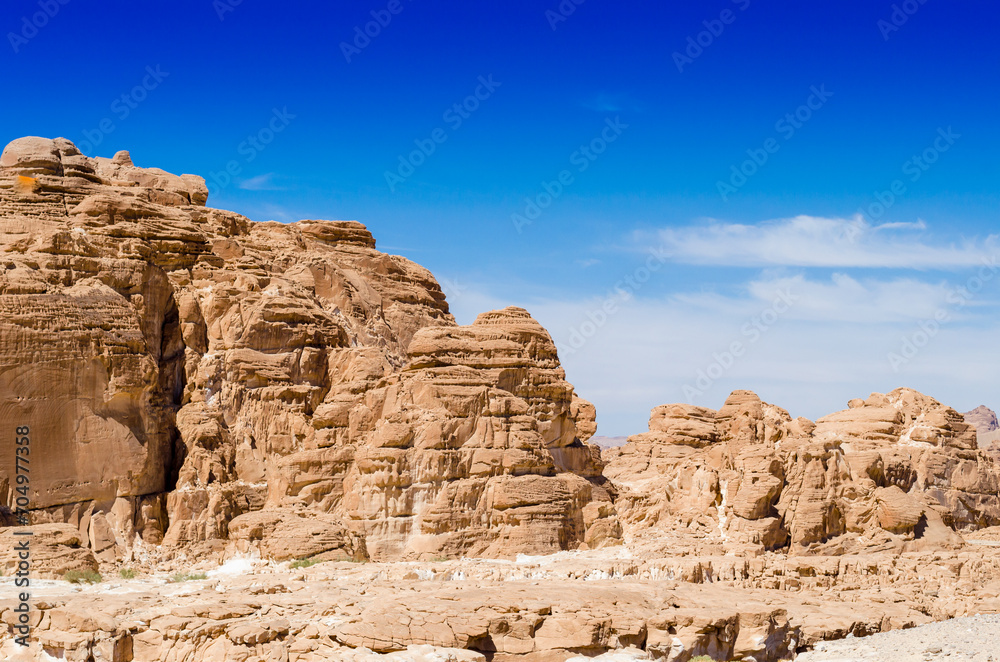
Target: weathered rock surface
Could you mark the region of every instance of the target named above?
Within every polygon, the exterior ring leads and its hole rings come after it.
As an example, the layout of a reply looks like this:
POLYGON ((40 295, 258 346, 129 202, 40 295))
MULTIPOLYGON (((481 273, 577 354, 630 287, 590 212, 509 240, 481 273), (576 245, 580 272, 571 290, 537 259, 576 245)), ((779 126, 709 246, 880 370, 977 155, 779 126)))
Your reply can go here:
MULTIPOLYGON (((521 308, 485 313, 470 327, 457 327, 438 284, 427 270, 403 258, 379 252, 368 229, 353 221, 254 222, 237 214, 205 207, 208 193, 202 178, 135 167, 125 151, 111 159, 86 157, 65 139, 23 138, 8 145, 0 159, 0 397, 0 414, 10 424, 31 427, 33 522, 69 522, 104 562, 129 557, 140 543, 196 552, 253 546, 278 557, 339 554, 384 559, 472 554, 494 556, 576 549, 595 525, 603 545, 614 528, 612 509, 586 506, 611 500, 596 484, 602 470, 598 453, 583 441, 595 432, 593 406, 574 396, 548 333, 521 308)), ((0 502, 12 504, 13 454, 0 456, 0 502)))
POLYGON ((29 528, 23 527, 0 529, 0 573, 5 577, 11 577, 52 579, 61 578, 68 572, 96 572, 99 567, 98 560, 73 525, 52 523, 33 526, 29 528), (28 531, 31 535, 20 535, 28 531))
POLYGON ((835 554, 953 548, 963 545, 960 533, 1000 524, 1000 465, 977 448, 975 430, 956 411, 910 389, 898 389, 888 394, 873 394, 866 400, 852 400, 849 408, 814 422, 792 418, 785 410, 765 403, 749 391, 735 391, 719 411, 688 405, 669 405, 653 409, 649 432, 633 436, 623 448, 604 450, 605 474, 617 494, 616 509, 629 539, 654 548, 665 540, 701 547, 701 553, 782 551, 792 554, 835 554))

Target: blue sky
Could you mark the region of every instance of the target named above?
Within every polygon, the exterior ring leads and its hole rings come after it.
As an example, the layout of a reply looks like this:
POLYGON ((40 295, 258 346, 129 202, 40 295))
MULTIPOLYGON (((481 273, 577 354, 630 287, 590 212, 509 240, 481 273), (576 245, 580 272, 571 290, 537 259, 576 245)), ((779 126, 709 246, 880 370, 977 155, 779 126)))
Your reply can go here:
POLYGON ((6 101, 0 109, 5 142, 26 134, 70 138, 91 156, 129 149, 136 164, 204 176, 213 183, 212 206, 237 210, 256 220, 356 219, 370 226, 383 250, 404 255, 430 268, 442 281, 460 323, 493 306, 523 305, 545 324, 559 344, 569 380, 597 404, 601 435, 642 432, 651 406, 682 400, 717 408, 733 388, 750 388, 794 414, 813 418, 843 407, 847 399, 907 384, 963 410, 983 403, 1000 407, 995 381, 1000 273, 982 266, 996 255, 1000 131, 996 122, 1000 52, 995 36, 1000 8, 988 1, 770 3, 748 0, 688 3, 582 2, 425 3, 418 0, 278 3, 190 0, 168 3, 8 1, 0 11, 6 101))

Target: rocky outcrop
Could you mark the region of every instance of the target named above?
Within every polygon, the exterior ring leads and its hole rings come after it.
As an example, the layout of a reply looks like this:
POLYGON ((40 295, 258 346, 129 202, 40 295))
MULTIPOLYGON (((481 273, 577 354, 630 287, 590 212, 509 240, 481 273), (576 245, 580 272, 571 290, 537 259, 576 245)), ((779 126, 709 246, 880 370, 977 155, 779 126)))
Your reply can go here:
POLYGON ((86 541, 73 525, 51 523, 33 526, 29 529, 0 528, 0 574, 6 577, 15 576, 29 580, 33 578, 50 579, 61 579, 69 572, 96 572, 100 566, 92 550, 86 546, 86 541), (30 532, 30 535, 19 535, 18 532, 30 532))
MULTIPOLYGON (((584 440, 594 433, 594 407, 574 396, 548 333, 521 308, 485 313, 471 327, 456 326, 438 283, 427 270, 401 257, 380 253, 366 227, 350 221, 253 222, 239 214, 205 207, 208 192, 201 177, 135 167, 125 151, 110 159, 86 157, 65 139, 22 138, 8 145, 0 159, 0 311, 0 411, 7 422, 31 428, 33 522, 69 522, 104 560, 130 556, 137 542, 192 552, 258 545, 264 554, 393 558, 471 554, 501 556, 572 549, 584 544, 590 526, 613 532, 610 509, 587 505, 610 500, 598 484, 600 457, 584 440), (304 511, 326 528, 319 540, 302 525, 304 511), (285 542, 260 545, 264 531, 285 542)), ((0 502, 11 503, 12 454, 0 457, 0 502)))
POLYGON ((606 474, 618 495, 616 507, 629 539, 654 549, 666 541, 702 553, 784 551, 793 554, 833 554, 951 548, 962 544, 960 533, 1000 524, 1000 466, 977 448, 975 430, 956 411, 910 389, 898 389, 888 394, 873 394, 866 400, 852 400, 848 409, 817 420, 793 419, 785 410, 765 403, 749 391, 735 391, 719 411, 688 405, 669 405, 653 409, 649 432, 633 436, 623 448, 605 450, 606 474))

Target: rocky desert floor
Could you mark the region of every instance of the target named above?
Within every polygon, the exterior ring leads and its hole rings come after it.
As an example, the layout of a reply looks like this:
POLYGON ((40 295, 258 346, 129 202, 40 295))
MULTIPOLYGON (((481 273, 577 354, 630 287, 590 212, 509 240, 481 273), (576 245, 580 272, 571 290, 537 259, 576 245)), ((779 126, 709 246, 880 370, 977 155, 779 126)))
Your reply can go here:
MULTIPOLYGON (((641 561, 622 548, 500 560, 373 563, 325 562, 306 567, 251 558, 177 560, 192 580, 161 572, 124 580, 107 572, 102 583, 77 585, 57 580, 37 581, 33 593, 36 644, 28 651, 17 649, 8 637, 0 650, 8 660, 146 660, 253 661, 388 660, 422 662, 532 660, 538 662, 596 659, 610 662, 647 659, 686 660, 701 654, 717 659, 797 659, 812 662, 887 660, 986 660, 997 659, 1000 618, 975 615, 1000 612, 997 584, 982 585, 961 576, 975 563, 961 553, 899 560, 880 568, 878 559, 683 557, 641 561), (893 572, 904 573, 908 562, 920 568, 922 583, 893 583, 893 572), (847 564, 868 564, 869 581, 851 580, 847 564), (953 616, 973 616, 930 625, 935 620, 953 616)), ((4 620, 11 623, 13 602, 0 602, 4 620)), ((12 578, 2 578, 3 596, 13 595, 12 578)))

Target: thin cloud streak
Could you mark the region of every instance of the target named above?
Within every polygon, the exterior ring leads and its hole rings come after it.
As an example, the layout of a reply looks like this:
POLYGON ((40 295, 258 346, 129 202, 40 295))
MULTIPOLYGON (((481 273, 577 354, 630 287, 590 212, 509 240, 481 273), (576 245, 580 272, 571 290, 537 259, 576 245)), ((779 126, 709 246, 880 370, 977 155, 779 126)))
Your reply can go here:
POLYGON ((1000 235, 991 235, 981 241, 968 240, 958 244, 944 244, 934 241, 923 232, 927 227, 925 222, 872 225, 857 217, 852 219, 828 218, 801 215, 793 218, 770 221, 754 225, 735 224, 712 221, 707 225, 663 229, 657 234, 673 254, 675 262, 700 265, 754 267, 785 266, 796 267, 930 269, 951 270, 976 266, 995 258, 1000 249, 1000 235))

